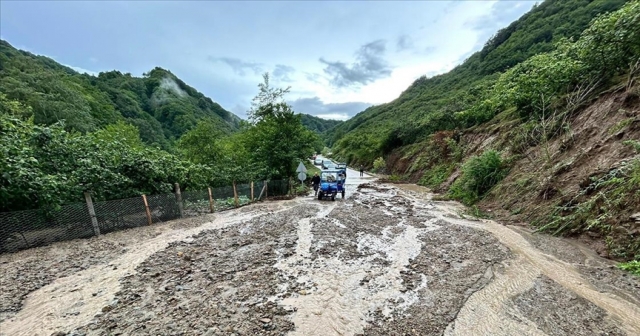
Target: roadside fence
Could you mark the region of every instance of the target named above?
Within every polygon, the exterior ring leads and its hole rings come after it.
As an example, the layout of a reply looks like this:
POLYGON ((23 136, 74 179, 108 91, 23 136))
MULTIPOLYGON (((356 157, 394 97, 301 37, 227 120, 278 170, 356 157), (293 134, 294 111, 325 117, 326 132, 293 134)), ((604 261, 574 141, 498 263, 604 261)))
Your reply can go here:
POLYGON ((289 196, 293 195, 292 180, 284 180, 262 181, 257 183, 237 184, 230 186, 190 191, 180 191, 179 184, 175 184, 175 192, 167 194, 145 195, 132 198, 93 202, 90 194, 85 192, 85 202, 65 205, 56 210, 37 209, 0 213, 0 253, 9 252, 45 245, 58 241, 86 238, 111 232, 163 222, 176 219, 196 216, 236 208, 266 198, 289 196))

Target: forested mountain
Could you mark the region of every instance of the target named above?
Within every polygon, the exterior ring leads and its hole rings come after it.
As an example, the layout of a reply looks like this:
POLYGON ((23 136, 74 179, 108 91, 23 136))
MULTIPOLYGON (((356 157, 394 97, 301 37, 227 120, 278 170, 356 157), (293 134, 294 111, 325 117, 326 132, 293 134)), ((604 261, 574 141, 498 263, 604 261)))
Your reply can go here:
POLYGON ((323 133, 344 122, 337 120, 332 120, 320 118, 312 115, 306 114, 301 114, 301 120, 303 125, 309 129, 317 133, 323 133))
POLYGON ((389 103, 369 108, 331 130, 329 136, 334 153, 352 162, 356 161, 370 165, 376 157, 388 153, 395 148, 424 140, 435 131, 469 126, 485 121, 493 114, 475 114, 466 118, 455 118, 454 113, 469 110, 477 103, 486 99, 489 92, 502 72, 526 60, 534 55, 554 50, 556 44, 564 38, 577 39, 593 18, 600 14, 619 9, 626 1, 622 0, 546 0, 489 39, 481 51, 474 53, 463 63, 447 73, 430 78, 420 77, 395 100, 389 103))
POLYGON ((103 72, 96 76, 81 74, 46 57, 15 49, 6 41, 0 39, 0 93, 4 94, 6 99, 22 103, 28 107, 28 113, 32 115, 36 124, 49 125, 64 119, 66 129, 87 132, 123 120, 138 127, 142 140, 147 144, 157 145, 165 149, 169 148, 170 143, 195 126, 200 119, 211 120, 227 133, 237 129, 240 119, 179 79, 169 71, 157 67, 139 78, 117 71, 103 72))

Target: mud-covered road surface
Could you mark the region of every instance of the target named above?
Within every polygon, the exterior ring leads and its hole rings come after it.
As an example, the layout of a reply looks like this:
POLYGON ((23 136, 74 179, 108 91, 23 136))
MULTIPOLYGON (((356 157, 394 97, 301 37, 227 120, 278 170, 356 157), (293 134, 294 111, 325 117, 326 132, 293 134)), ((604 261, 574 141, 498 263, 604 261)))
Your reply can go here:
POLYGON ((533 235, 523 229, 465 217, 457 204, 433 201, 427 191, 412 185, 382 185, 349 170, 347 198, 321 202, 310 196, 289 201, 263 202, 222 213, 73 241, 0 256, 0 335, 424 335, 640 335, 640 279, 622 271, 577 243, 542 235, 533 235))

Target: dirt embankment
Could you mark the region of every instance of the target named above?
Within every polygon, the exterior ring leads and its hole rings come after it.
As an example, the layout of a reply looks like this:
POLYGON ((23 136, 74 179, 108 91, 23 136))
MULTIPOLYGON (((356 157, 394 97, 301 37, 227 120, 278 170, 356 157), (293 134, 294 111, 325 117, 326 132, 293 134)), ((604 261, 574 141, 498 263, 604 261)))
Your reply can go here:
MULTIPOLYGON (((543 225, 550 221, 550 214, 559 206, 587 200, 589 195, 573 200, 580 193, 584 193, 594 178, 599 178, 639 155, 631 146, 623 144, 627 140, 640 140, 640 99, 636 92, 605 93, 582 110, 578 112, 561 127, 565 130, 549 141, 515 152, 514 139, 519 136, 517 129, 521 122, 512 118, 497 117, 489 123, 463 132, 458 143, 464 150, 464 158, 480 154, 485 150, 491 148, 503 151, 505 157, 515 157, 509 175, 493 189, 485 199, 478 204, 481 209, 490 211, 495 218, 511 223, 532 223, 543 225)), ((606 214, 607 225, 611 225, 614 229, 607 233, 594 226, 587 234, 582 234, 579 238, 605 257, 613 257, 605 243, 605 239, 620 246, 631 246, 634 240, 640 240, 640 222, 631 219, 630 215, 640 212, 639 198, 628 195, 626 204, 610 214, 606 214)), ((417 182, 429 165, 429 153, 422 153, 427 147, 432 152, 429 141, 399 149, 390 155, 387 161, 399 174, 407 176, 411 182, 417 182)), ((460 169, 451 172, 450 177, 440 186, 439 191, 446 191, 460 174, 460 169)))

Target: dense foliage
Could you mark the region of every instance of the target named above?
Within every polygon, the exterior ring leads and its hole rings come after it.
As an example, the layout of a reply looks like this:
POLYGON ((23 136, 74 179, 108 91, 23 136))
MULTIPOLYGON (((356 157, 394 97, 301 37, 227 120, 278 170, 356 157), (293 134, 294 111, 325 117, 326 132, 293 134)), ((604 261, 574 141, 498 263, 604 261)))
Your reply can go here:
POLYGON ((83 191, 91 191, 97 200, 131 197, 144 194, 171 192, 174 182, 181 182, 185 188, 202 187, 209 184, 210 168, 203 165, 193 164, 161 150, 148 147, 142 143, 137 128, 120 122, 96 131, 83 134, 75 131, 66 131, 62 122, 47 126, 37 125, 31 116, 28 120, 21 120, 7 114, 0 114, 0 211, 9 211, 33 208, 53 208, 62 204, 83 201, 83 191))
POLYGON ((393 102, 369 108, 330 131, 330 141, 336 156, 349 161, 371 165, 374 159, 399 147, 426 140, 430 134, 440 131, 473 126, 490 120, 501 110, 514 105, 526 116, 538 105, 549 103, 553 97, 565 94, 567 89, 584 81, 595 80, 602 84, 613 74, 628 66, 632 55, 637 55, 638 25, 635 15, 637 1, 630 2, 617 14, 594 18, 599 14, 620 9, 625 0, 547 0, 533 8, 530 12, 500 31, 488 41, 482 50, 472 55, 463 63, 448 73, 430 78, 420 77, 393 102))
POLYGON ((46 57, 15 49, 6 41, 0 39, 0 92, 5 93, 7 100, 19 102, 30 108, 23 113, 34 117, 34 123, 40 125, 51 125, 64 119, 64 128, 69 131, 90 132, 122 120, 139 128, 143 142, 166 149, 170 148, 171 143, 196 125, 198 120, 205 118, 213 121, 220 130, 227 132, 237 129, 240 119, 183 82, 170 72, 160 68, 155 68, 141 78, 114 71, 100 73, 97 77, 85 74, 81 74, 46 57))

